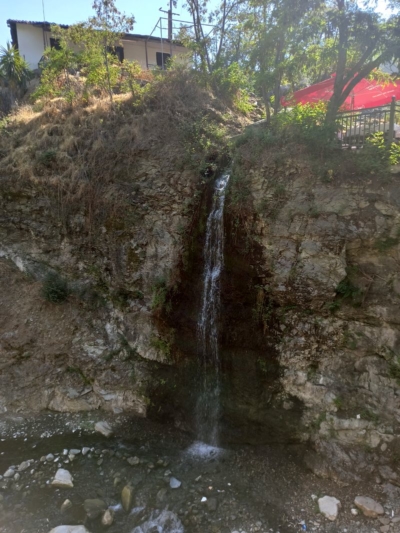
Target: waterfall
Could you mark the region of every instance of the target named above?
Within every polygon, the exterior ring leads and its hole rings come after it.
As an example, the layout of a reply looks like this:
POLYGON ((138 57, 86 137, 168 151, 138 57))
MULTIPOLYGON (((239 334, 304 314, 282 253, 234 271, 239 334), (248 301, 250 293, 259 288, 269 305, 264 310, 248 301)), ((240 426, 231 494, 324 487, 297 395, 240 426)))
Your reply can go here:
POLYGON ((219 434, 218 424, 220 413, 220 363, 218 343, 218 327, 220 308, 220 281, 224 260, 224 223, 223 219, 226 187, 229 179, 229 174, 224 174, 215 181, 214 190, 211 209, 207 220, 204 256, 203 289, 201 307, 198 320, 198 328, 199 359, 202 369, 201 389, 197 401, 197 430, 198 440, 217 446, 219 434))

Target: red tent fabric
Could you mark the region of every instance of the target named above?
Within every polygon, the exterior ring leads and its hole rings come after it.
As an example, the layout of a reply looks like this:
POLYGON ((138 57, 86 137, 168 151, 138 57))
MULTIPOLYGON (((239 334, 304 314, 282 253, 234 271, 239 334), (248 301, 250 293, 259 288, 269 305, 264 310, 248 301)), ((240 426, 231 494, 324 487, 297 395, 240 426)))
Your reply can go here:
MULTIPOLYGON (((362 79, 355 87, 343 105, 343 109, 356 110, 367 108, 371 108, 389 104, 393 95, 397 100, 400 100, 400 82, 392 82, 388 84, 383 84, 377 81, 373 80, 362 79)), ((331 97, 333 93, 334 81, 334 77, 295 92, 290 99, 282 99, 282 106, 288 106, 300 103, 316 103, 320 101, 328 101, 331 97)))

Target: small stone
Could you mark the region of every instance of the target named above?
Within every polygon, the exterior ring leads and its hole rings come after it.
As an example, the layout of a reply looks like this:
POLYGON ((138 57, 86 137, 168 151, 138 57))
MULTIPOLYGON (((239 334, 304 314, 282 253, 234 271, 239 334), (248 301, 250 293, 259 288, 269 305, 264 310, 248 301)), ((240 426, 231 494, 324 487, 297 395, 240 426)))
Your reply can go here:
POLYGON ((140 463, 140 459, 139 458, 135 456, 136 457, 129 457, 127 460, 128 464, 130 464, 132 466, 138 465, 140 463))
POLYGON ((391 521, 393 524, 398 523, 400 522, 400 516, 396 516, 394 517, 393 517, 391 521))
POLYGON ((382 452, 385 452, 387 450, 388 446, 386 442, 382 443, 382 444, 380 448, 382 452))
POLYGON ((390 524, 390 518, 386 517, 379 517, 378 520, 382 525, 386 525, 390 524))
POLYGON ((333 522, 337 517, 339 509, 341 505, 340 501, 333 497, 327 496, 318 499, 318 504, 320 512, 327 518, 333 522))
POLYGON ((102 458, 98 460, 97 463, 98 466, 101 466, 103 462, 103 459, 102 458))
POLYGON ((131 509, 133 501, 133 488, 131 485, 127 485, 122 489, 121 496, 121 501, 123 508, 128 513, 131 509))
POLYGON ((72 507, 72 502, 68 499, 66 499, 61 506, 60 510, 61 510, 62 513, 65 512, 72 507))
POLYGON ((158 503, 163 503, 166 501, 167 497, 167 489, 165 488, 163 488, 159 490, 156 497, 158 503))
POLYGON ((18 472, 16 473, 15 473, 14 477, 14 481, 19 481, 21 476, 20 475, 18 472))
POLYGON ((101 522, 103 526, 108 527, 112 525, 114 518, 114 512, 113 510, 109 508, 104 513, 102 517, 101 522))
POLYGON ((71 475, 69 471, 64 469, 58 469, 56 473, 55 477, 51 484, 53 487, 60 488, 73 488, 72 476, 71 475))
POLYGON ((15 470, 13 468, 9 468, 4 474, 4 478, 10 478, 14 477, 15 473, 15 470))
POLYGON ((113 432, 112 429, 108 423, 109 422, 103 421, 99 422, 98 421, 95 425, 95 430, 100 433, 106 437, 110 437, 111 436, 113 432))
POLYGON ((62 453, 62 455, 67 456, 69 452, 69 450, 68 449, 64 449, 62 453))
POLYGON ((371 498, 361 496, 357 496, 354 501, 354 503, 363 513, 366 516, 375 518, 379 515, 384 515, 384 510, 381 504, 380 504, 371 498))
POLYGON ((75 455, 70 453, 68 456, 69 461, 72 462, 73 462, 74 458, 75 460, 75 455))
POLYGON ((18 470, 20 472, 22 472, 26 470, 30 467, 31 462, 29 461, 24 461, 19 465, 18 470))
POLYGON ((383 533, 385 533, 389 532, 390 528, 390 526, 389 525, 385 525, 380 527, 380 531, 383 533))
POLYGON ((80 454, 81 452, 81 450, 79 449, 72 449, 68 452, 71 454, 75 455, 75 456, 80 454))
POLYGON ((85 456, 90 452, 90 448, 88 447, 83 447, 82 450, 82 455, 85 456))
POLYGON ((104 501, 96 498, 97 499, 88 499, 84 501, 83 506, 85 511, 88 518, 92 520, 97 518, 104 512, 107 507, 104 501))
POLYGON ((177 489, 181 486, 181 482, 177 479, 175 477, 171 477, 170 480, 170 487, 173 489, 177 489))
POLYGON ((54 455, 50 453, 51 454, 46 455, 45 458, 46 461, 50 462, 54 461, 55 456, 54 455))
POLYGON ((353 516, 357 516, 358 514, 358 510, 354 508, 351 509, 351 513, 353 516))

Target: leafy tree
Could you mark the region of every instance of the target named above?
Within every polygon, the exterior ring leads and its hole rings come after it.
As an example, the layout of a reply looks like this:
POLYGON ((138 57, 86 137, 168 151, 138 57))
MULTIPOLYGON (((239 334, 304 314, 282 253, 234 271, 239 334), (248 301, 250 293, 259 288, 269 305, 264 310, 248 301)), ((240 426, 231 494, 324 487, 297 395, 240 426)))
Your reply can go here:
POLYGON ((29 66, 25 59, 20 55, 18 50, 8 42, 5 48, 0 46, 0 80, 10 91, 13 99, 20 93, 26 92, 28 82, 32 78, 33 74, 29 67, 29 66))
POLYGON ((115 0, 94 0, 93 4, 93 8, 95 12, 95 16, 91 17, 88 22, 88 27, 97 31, 102 43, 104 62, 109 96, 111 103, 113 102, 112 87, 112 63, 110 60, 110 52, 114 51, 117 45, 120 43, 122 35, 132 30, 135 22, 134 16, 128 16, 118 10, 115 5, 115 0))
POLYGON ((361 9, 355 0, 334 0, 327 11, 327 22, 326 37, 332 35, 335 40, 333 50, 335 57, 335 74, 334 91, 329 103, 326 119, 327 122, 333 122, 339 109, 356 85, 382 64, 400 59, 400 19, 399 15, 393 15, 386 21, 377 13, 369 9, 361 9))

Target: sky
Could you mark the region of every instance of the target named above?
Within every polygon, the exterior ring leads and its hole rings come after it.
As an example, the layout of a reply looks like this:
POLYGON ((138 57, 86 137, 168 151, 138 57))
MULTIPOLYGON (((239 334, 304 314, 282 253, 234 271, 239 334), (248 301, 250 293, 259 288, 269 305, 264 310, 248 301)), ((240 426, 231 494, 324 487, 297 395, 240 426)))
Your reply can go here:
MULTIPOLYGON (((136 22, 133 32, 149 36, 161 15, 165 17, 167 16, 159 12, 159 8, 168 9, 169 5, 169 0, 143 0, 139 1, 127 0, 116 0, 116 6, 121 11, 135 16, 136 22)), ((4 46, 10 39, 10 32, 6 22, 9 19, 39 21, 43 20, 42 0, 0 0, 0 46, 4 46)), ((93 0, 44 0, 45 17, 48 22, 70 24, 85 20, 93 14, 92 6, 93 0)), ((182 20, 188 20, 188 13, 182 9, 183 2, 179 0, 178 7, 173 11, 180 14, 182 20)), ((163 25, 168 23, 163 20, 163 25)), ((166 31, 163 36, 166 37, 166 31)))

